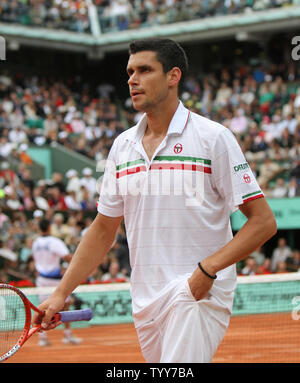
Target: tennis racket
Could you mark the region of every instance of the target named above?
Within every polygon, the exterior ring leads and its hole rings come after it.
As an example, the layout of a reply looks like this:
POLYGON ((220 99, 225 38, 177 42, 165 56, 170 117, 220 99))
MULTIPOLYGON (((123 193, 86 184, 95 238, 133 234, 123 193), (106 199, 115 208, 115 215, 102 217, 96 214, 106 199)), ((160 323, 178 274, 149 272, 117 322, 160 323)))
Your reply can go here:
MULTIPOLYGON (((32 335, 41 329, 41 324, 37 324, 31 325, 31 310, 33 310, 41 315, 41 319, 44 314, 28 300, 24 293, 15 287, 7 284, 0 284, 0 362, 4 361, 16 353, 32 335)), ((77 310, 60 312, 54 315, 52 319, 53 323, 61 321, 63 322, 84 321, 82 320, 89 321, 93 315, 91 309, 85 309, 81 310, 77 310)))

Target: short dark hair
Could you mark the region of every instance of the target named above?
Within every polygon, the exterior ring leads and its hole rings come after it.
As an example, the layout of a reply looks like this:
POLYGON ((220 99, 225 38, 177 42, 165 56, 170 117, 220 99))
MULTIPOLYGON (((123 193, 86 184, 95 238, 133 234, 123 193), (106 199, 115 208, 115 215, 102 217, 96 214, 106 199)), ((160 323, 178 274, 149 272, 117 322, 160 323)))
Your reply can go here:
POLYGON ((46 233, 48 230, 50 226, 50 220, 46 219, 42 219, 39 223, 40 230, 44 233, 46 233))
POLYGON ((172 68, 177 67, 181 70, 182 76, 180 82, 181 87, 188 71, 188 60, 185 52, 183 48, 176 42, 170 39, 165 39, 156 38, 150 39, 136 40, 130 43, 129 48, 129 55, 144 51, 153 51, 157 53, 157 59, 162 65, 164 73, 166 73, 172 69, 172 68))

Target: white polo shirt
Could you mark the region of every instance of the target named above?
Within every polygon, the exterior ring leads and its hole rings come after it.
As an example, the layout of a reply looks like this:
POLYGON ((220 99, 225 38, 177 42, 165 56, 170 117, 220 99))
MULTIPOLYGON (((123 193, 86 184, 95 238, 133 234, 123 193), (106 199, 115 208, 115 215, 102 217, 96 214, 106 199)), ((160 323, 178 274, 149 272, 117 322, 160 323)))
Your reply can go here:
MULTIPOLYGON (((232 237, 230 214, 245 202, 263 195, 233 134, 224 126, 189 111, 180 103, 169 126, 167 134, 149 161, 141 142, 148 122, 144 114, 138 124, 117 137, 110 151, 102 184, 98 205, 98 212, 109 217, 124 216, 132 269, 131 280, 131 292, 133 303, 133 314, 138 313, 154 301, 163 291, 174 286, 174 281, 185 278, 197 268, 198 263, 225 245, 232 237)), ((224 290, 234 291, 236 280, 236 267, 233 265, 217 273, 218 284, 224 284, 224 290)))

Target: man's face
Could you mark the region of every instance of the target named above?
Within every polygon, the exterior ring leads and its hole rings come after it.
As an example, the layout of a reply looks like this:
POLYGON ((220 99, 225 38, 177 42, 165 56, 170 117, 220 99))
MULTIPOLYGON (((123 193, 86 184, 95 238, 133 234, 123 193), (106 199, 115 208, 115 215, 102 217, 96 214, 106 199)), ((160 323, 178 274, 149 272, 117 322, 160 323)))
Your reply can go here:
POLYGON ((127 72, 129 76, 128 84, 133 106, 137 110, 147 112, 151 110, 157 105, 166 100, 169 88, 168 84, 169 72, 164 74, 162 64, 157 59, 156 52, 148 51, 143 51, 130 55, 127 67, 127 72))

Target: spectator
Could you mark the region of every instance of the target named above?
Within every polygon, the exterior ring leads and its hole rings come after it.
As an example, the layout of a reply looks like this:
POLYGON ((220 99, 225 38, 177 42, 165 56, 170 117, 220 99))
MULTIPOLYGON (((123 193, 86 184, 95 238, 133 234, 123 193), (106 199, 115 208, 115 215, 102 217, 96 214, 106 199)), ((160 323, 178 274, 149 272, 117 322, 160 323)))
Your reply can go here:
POLYGON ((10 142, 16 143, 18 145, 26 142, 27 141, 27 137, 25 132, 22 128, 21 126, 17 125, 15 129, 11 129, 8 136, 10 142))
POLYGON ((56 213, 53 218, 53 221, 50 226, 50 232, 52 236, 59 238, 64 241, 66 240, 66 238, 70 235, 70 231, 68 226, 64 223, 64 218, 63 214, 60 213, 56 213))
POLYGON ((109 273, 109 269, 112 262, 117 262, 115 255, 113 250, 110 250, 105 256, 103 259, 103 260, 99 266, 99 270, 102 275, 109 273))
POLYGON ((52 180, 48 181, 48 186, 52 188, 58 188, 60 193, 64 193, 66 188, 65 184, 63 181, 63 176, 62 174, 58 172, 54 172, 51 177, 51 179, 52 180))
POLYGON ((8 162, 2 162, 1 166, 0 177, 0 185, 2 188, 6 186, 7 185, 17 185, 19 182, 18 176, 17 176, 16 172, 11 169, 8 162))
POLYGON ((300 196, 300 186, 297 182, 297 179, 294 177, 292 177, 289 182, 287 186, 287 197, 291 198, 300 196))
POLYGON ((254 258, 251 256, 249 256, 245 261, 245 265, 242 269, 241 274, 243 275, 247 275, 247 276, 251 275, 255 275, 257 272, 257 264, 255 258, 254 258))
POLYGON ((38 209, 34 211, 33 214, 33 219, 37 220, 36 221, 36 223, 39 223, 42 218, 44 215, 43 211, 38 209))
POLYGON ((222 82, 219 89, 217 91, 215 102, 216 106, 219 107, 223 107, 227 106, 228 103, 231 95, 232 93, 232 89, 224 82, 222 82))
POLYGON ((121 224, 118 230, 115 245, 115 255, 116 259, 119 264, 121 272, 122 273, 127 276, 130 276, 131 272, 130 262, 129 257, 129 252, 127 240, 124 228, 123 224, 122 226, 121 224))
POLYGON ((20 162, 28 165, 32 165, 33 161, 29 154, 27 153, 28 145, 24 143, 20 145, 18 149, 18 154, 20 162))
POLYGON ((77 203, 77 199, 75 191, 72 191, 68 192, 65 198, 65 202, 68 209, 73 210, 81 210, 82 206, 78 201, 77 203))
POLYGON ((239 108, 240 109, 236 109, 235 114, 230 123, 230 130, 235 134, 241 135, 246 133, 248 126, 248 121, 246 117, 245 118, 245 113, 243 109, 239 108))
POLYGON ((45 185, 41 179, 40 181, 34 189, 33 192, 33 198, 36 206, 38 210, 47 211, 49 208, 50 207, 47 200, 44 196, 44 194, 46 195, 44 188, 45 185))
POLYGON ((282 198, 286 197, 288 193, 288 189, 283 178, 279 177, 276 181, 276 185, 272 191, 272 192, 271 196, 274 198, 282 198))
POLYGON ((296 142, 293 142, 292 146, 289 151, 289 157, 291 160, 298 161, 300 160, 300 144, 297 140, 296 142))
POLYGON ((10 220, 8 216, 3 212, 3 208, 1 206, 0 208, 0 231, 1 237, 6 230, 9 224, 10 220))
POLYGON ((9 141, 8 138, 3 136, 3 137, 0 138, 0 157, 3 161, 4 160, 9 156, 12 151, 12 149, 16 147, 17 145, 14 143, 9 141))
POLYGON ((292 177, 296 179, 298 184, 300 184, 300 160, 296 160, 292 165, 290 173, 290 177, 292 177))
POLYGON ((271 266, 271 259, 266 257, 262 265, 259 266, 257 270, 257 274, 270 274, 272 273, 271 266))
POLYGON ((274 272, 279 273, 286 273, 287 271, 287 265, 286 261, 279 261, 277 264, 276 271, 274 272))
POLYGON ((29 187, 31 191, 34 189, 35 185, 34 179, 33 178, 31 172, 28 167, 25 167, 20 170, 19 177, 21 181, 24 185, 29 187))
POLYGON ((57 133, 59 126, 57 119, 55 118, 55 114, 52 112, 47 115, 43 125, 44 131, 46 136, 49 136, 52 132, 57 133))
POLYGON ((271 268, 272 272, 276 272, 277 268, 279 262, 284 261, 284 263, 287 259, 287 258, 291 256, 291 250, 289 246, 288 247, 285 238, 279 238, 277 248, 274 249, 272 256, 271 264, 271 268))
POLYGON ((91 169, 87 167, 82 170, 82 174, 83 176, 80 180, 80 185, 84 187, 88 192, 89 198, 89 200, 93 200, 94 195, 97 193, 97 183, 96 179, 92 176, 92 169, 91 169))
POLYGON ((33 201, 31 189, 23 184, 20 185, 19 194, 20 196, 25 210, 29 210, 30 211, 34 210, 35 206, 34 199, 33 201))
POLYGON ((280 146, 279 141, 274 139, 269 144, 269 149, 267 149, 267 153, 266 154, 271 160, 276 161, 280 161, 284 160, 288 158, 288 150, 280 146))
POLYGON ((295 134, 298 123, 297 119, 295 117, 294 113, 288 113, 285 120, 287 129, 288 129, 289 134, 293 135, 295 134))
POLYGON ((19 254, 19 270, 24 273, 26 273, 31 280, 33 280, 34 274, 34 270, 35 270, 33 261, 32 256, 32 249, 33 237, 29 236, 27 236, 24 242, 24 246, 21 250, 19 254))
POLYGON ((118 263, 118 262, 115 261, 111 263, 109 267, 109 272, 104 274, 101 279, 102 282, 107 283, 115 283, 128 282, 128 277, 122 273, 120 271, 120 267, 118 263))
POLYGON ((286 258, 287 271, 292 272, 300 271, 300 251, 296 249, 297 250, 294 250, 290 256, 286 258))
POLYGON ((265 259, 265 255, 262 251, 262 250, 261 246, 260 248, 256 249, 257 250, 253 252, 250 256, 255 259, 256 263, 258 267, 262 265, 264 263, 265 259))
POLYGON ((82 211, 83 210, 94 210, 96 203, 91 197, 86 187, 82 186, 81 185, 80 190, 79 202, 81 206, 82 211))
POLYGON ((261 166, 260 168, 260 172, 259 176, 257 180, 258 180, 259 185, 267 185, 269 181, 273 180, 283 169, 278 163, 274 162, 271 161, 271 159, 267 157, 264 162, 261 166))
POLYGON ((78 194, 80 189, 80 180, 78 176, 78 172, 74 169, 71 169, 66 172, 67 183, 66 190, 68 192, 75 192, 76 196, 76 200, 78 198, 78 194))
POLYGON ((58 186, 53 186, 55 185, 48 187, 47 192, 47 201, 48 205, 56 210, 61 211, 66 211, 68 208, 66 204, 65 197, 63 193, 62 194, 58 186))
POLYGON ((23 206, 18 196, 14 187, 10 186, 6 186, 4 189, 6 194, 6 205, 9 209, 14 210, 23 210, 24 207, 23 206))

